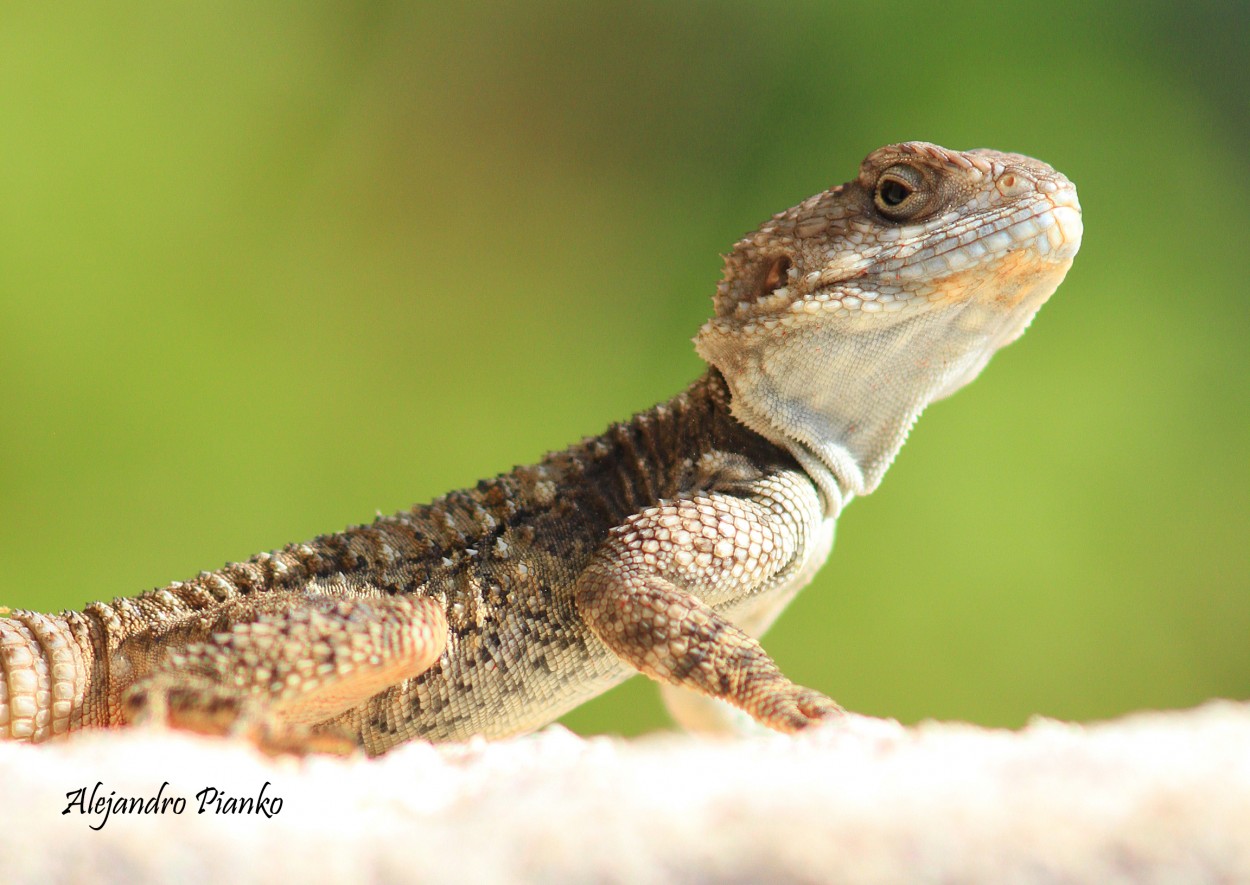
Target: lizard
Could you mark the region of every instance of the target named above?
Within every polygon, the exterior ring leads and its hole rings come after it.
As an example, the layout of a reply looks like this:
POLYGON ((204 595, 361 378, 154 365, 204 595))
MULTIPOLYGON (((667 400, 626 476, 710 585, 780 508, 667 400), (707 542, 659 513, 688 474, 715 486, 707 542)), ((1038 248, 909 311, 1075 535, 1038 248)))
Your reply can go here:
POLYGON ((831 554, 835 522, 848 502, 875 490, 923 408, 972 381, 998 349, 1019 337, 1065 276, 1081 243, 1081 210, 1073 184, 1047 164, 1026 156, 983 149, 962 152, 909 141, 870 152, 854 178, 777 215, 732 247, 713 298, 714 314, 693 339, 707 371, 676 396, 540 461, 419 506, 140 594, 53 615, 6 609, 0 623, 0 736, 36 743, 85 728, 145 723, 248 738, 271 751, 355 750, 377 755, 407 740, 447 741, 525 734, 640 671, 661 684, 670 709, 681 725, 715 727, 734 709, 769 728, 788 733, 840 717, 843 709, 828 696, 790 681, 759 644, 759 637, 831 554))

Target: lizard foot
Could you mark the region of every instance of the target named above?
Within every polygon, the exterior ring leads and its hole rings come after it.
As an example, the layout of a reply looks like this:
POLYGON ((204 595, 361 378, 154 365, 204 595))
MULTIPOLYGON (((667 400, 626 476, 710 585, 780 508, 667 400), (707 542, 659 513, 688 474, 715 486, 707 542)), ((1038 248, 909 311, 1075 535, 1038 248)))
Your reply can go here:
POLYGON ((781 732, 792 733, 842 717, 845 713, 844 709, 834 701, 820 692, 790 683, 787 687, 771 690, 751 712, 760 723, 781 732))
POLYGON ((284 722, 253 699, 243 698, 206 680, 183 678, 172 684, 163 679, 136 685, 125 693, 122 703, 123 720, 137 726, 161 729, 172 728, 210 736, 229 736, 245 740, 267 755, 304 755, 319 753, 345 756, 360 750, 360 746, 348 731, 329 725, 312 727, 284 722))

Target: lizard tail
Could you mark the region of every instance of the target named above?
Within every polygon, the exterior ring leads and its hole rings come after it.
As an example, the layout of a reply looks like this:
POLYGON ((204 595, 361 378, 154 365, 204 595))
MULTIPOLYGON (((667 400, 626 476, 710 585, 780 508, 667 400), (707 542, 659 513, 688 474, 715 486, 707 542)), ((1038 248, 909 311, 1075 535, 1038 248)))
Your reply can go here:
POLYGON ((81 712, 81 700, 85 693, 86 671, 81 650, 64 619, 35 612, 2 610, 7 617, 0 617, 0 739, 40 742, 69 731, 73 714, 81 712))

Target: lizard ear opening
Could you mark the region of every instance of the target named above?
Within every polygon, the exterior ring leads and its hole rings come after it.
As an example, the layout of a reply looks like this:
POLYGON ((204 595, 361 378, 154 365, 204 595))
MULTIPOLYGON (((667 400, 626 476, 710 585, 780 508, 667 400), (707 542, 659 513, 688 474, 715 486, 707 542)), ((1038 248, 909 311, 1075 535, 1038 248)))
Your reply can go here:
POLYGON ((788 281, 788 272, 792 263, 789 257, 783 255, 774 259, 763 276, 755 294, 751 301, 757 302, 767 297, 786 285, 788 281))

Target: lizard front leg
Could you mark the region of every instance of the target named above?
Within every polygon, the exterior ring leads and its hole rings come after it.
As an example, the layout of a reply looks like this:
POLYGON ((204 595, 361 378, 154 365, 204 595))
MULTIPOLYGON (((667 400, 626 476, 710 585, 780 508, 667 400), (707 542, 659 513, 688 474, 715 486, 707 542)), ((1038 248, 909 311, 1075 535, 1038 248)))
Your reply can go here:
POLYGON ((576 594, 577 609, 592 631, 621 659, 657 681, 681 686, 739 707, 763 725, 789 733, 841 712, 841 708, 826 696, 789 681, 755 639, 729 621, 722 611, 747 608, 763 594, 784 593, 790 580, 802 570, 804 554, 820 516, 819 496, 810 482, 794 473, 772 474, 734 488, 667 502, 640 512, 615 529, 579 578, 576 594))
POLYGON ((331 720, 390 686, 424 672, 439 658, 447 642, 447 622, 436 599, 375 595, 364 598, 340 598, 314 593, 274 594, 238 600, 209 618, 198 617, 175 628, 156 657, 146 655, 150 642, 135 643, 133 651, 123 647, 115 660, 126 660, 137 677, 122 695, 122 716, 128 721, 166 723, 170 726, 210 734, 242 734, 268 751, 345 751, 355 745, 350 736, 339 731, 331 720))

